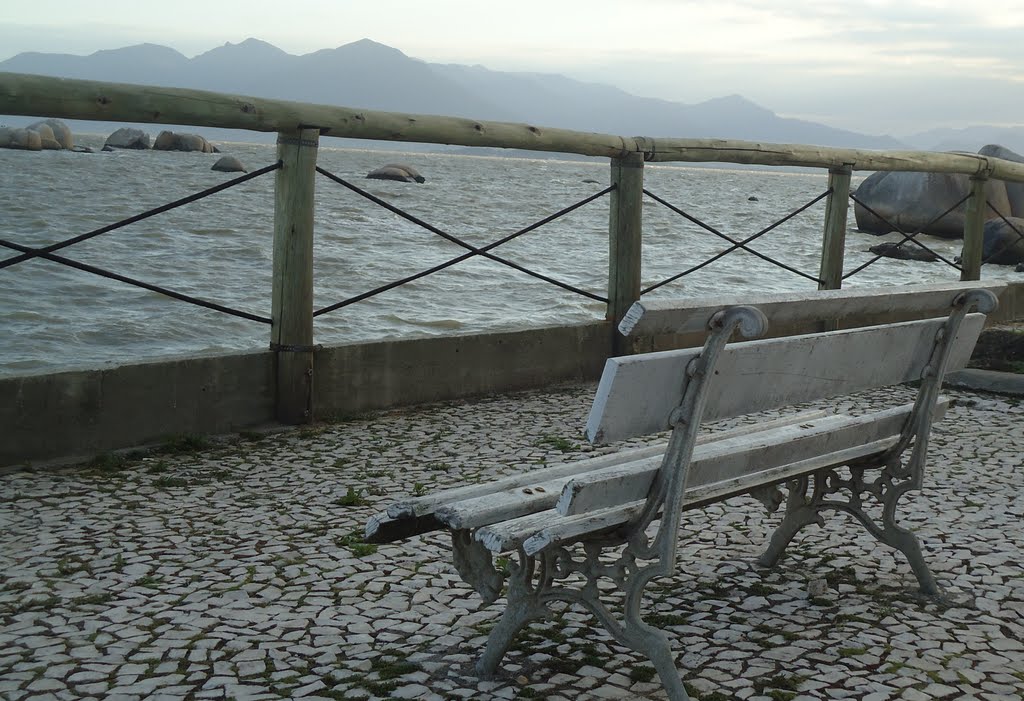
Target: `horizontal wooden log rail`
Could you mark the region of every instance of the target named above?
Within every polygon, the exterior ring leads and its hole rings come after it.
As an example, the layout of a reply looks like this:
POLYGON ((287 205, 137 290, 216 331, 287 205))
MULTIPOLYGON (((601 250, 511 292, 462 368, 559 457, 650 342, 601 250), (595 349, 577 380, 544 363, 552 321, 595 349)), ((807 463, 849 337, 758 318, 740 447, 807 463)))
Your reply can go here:
POLYGON ((617 158, 640 152, 648 162, 712 162, 772 166, 796 166, 863 170, 943 172, 1024 182, 1024 164, 976 154, 911 151, 879 151, 794 144, 778 144, 726 139, 654 138, 593 133, 523 124, 431 115, 406 114, 234 95, 209 91, 69 79, 0 72, 0 114, 55 117, 71 119, 170 124, 288 133, 301 129, 318 129, 323 136, 483 147, 499 147, 617 158))

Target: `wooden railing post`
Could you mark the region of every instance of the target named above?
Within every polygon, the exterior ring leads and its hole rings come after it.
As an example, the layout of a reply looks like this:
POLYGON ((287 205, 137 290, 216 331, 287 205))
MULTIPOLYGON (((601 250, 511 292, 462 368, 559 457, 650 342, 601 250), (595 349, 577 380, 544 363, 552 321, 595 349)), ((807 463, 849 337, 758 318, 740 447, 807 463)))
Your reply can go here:
MULTIPOLYGON (((607 318, 617 325, 631 305, 640 298, 641 285, 642 228, 643 169, 644 162, 642 153, 633 153, 611 160, 611 183, 615 188, 611 193, 609 221, 609 272, 607 318)), ((621 338, 616 331, 613 351, 618 352, 622 345, 618 342, 621 338)))
POLYGON ((819 278, 819 289, 841 289, 844 266, 845 247, 852 167, 845 166, 829 169, 829 185, 830 193, 827 199, 825 215, 821 264, 819 278))
POLYGON ((968 281, 979 280, 981 276, 981 268, 983 257, 983 235, 985 218, 987 207, 987 197, 985 191, 987 178, 980 176, 972 176, 971 181, 971 192, 966 208, 964 230, 964 242, 961 254, 961 281, 968 281))
POLYGON ((319 135, 318 129, 300 129, 293 132, 279 134, 277 153, 282 166, 276 173, 271 348, 276 351, 276 416, 279 421, 290 424, 306 423, 312 421, 313 355, 313 239, 314 181, 319 135))

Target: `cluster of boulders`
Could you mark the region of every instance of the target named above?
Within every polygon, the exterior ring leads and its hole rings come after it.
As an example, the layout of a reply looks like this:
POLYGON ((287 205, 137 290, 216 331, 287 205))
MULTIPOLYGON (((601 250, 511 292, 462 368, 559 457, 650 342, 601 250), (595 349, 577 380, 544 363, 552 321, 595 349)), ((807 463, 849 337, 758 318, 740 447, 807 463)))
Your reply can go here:
POLYGON ((178 133, 165 130, 160 132, 153 144, 152 150, 211 153, 215 153, 219 151, 202 136, 194 134, 178 133))
MULTIPOLYGON (((947 239, 963 238, 966 218, 966 202, 961 201, 969 194, 971 187, 970 177, 963 174, 892 171, 874 173, 866 178, 856 190, 855 215, 858 230, 871 234, 884 235, 899 229, 907 233, 917 232, 947 239)), ((1024 270, 1024 183, 990 180, 985 183, 984 191, 987 202, 983 255, 984 262, 1016 266, 1024 270)), ((871 247, 871 251, 881 255, 916 260, 935 260, 932 256, 913 244, 897 244, 890 243, 871 247)), ((979 150, 980 155, 1024 163, 1024 157, 1003 146, 988 145, 979 150)))
POLYGON ((33 123, 27 127, 20 128, 10 127, 0 127, 0 148, 5 148, 36 151, 45 150, 51 150, 74 149, 73 136, 67 125, 59 119, 48 119, 33 123))
MULTIPOLYGON (((0 127, 0 148, 5 148, 35 151, 61 149, 92 152, 90 148, 74 147, 72 131, 63 121, 56 119, 46 119, 23 128, 0 127)), ((148 134, 139 129, 125 127, 117 130, 106 139, 102 151, 113 151, 118 149, 176 151, 211 153, 219 153, 219 149, 200 135, 161 131, 152 145, 148 134)), ((235 156, 224 156, 215 163, 211 170, 227 172, 246 172, 245 168, 235 156)))

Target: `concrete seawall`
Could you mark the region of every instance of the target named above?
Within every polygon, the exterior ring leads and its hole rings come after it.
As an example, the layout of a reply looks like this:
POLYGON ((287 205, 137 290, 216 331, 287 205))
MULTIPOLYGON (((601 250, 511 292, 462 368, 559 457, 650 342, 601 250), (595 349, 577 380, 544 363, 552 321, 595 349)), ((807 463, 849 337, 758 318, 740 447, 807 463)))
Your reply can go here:
MULTIPOLYGON (((4 438, 0 443, 0 466, 24 465, 29 462, 86 458, 112 450, 161 442, 176 435, 224 433, 274 422, 274 354, 268 351, 208 357, 192 357, 98 369, 0 379, 0 421, 4 438)), ((314 386, 315 416, 330 417, 347 415, 369 410, 543 386, 562 381, 598 378, 611 344, 611 324, 597 323, 514 332, 428 338, 326 347, 316 352, 314 386)))
MULTIPOLYGON (((0 379, 0 467, 89 458, 113 450, 160 443, 174 436, 225 433, 275 423, 275 355, 269 351, 206 357, 189 357, 99 369, 0 379)), ((372 410, 549 386, 559 382, 596 379, 613 347, 613 329, 609 322, 541 328, 522 331, 411 339, 331 346, 317 350, 314 357, 313 418, 333 418, 372 410)), ((990 322, 1024 318, 1024 283, 1001 288, 999 309, 990 322)), ((691 346, 703 342, 700 334, 635 338, 633 348, 642 351, 691 346)), ((892 315, 844 319, 844 327, 898 321, 907 318, 892 315)), ((770 329, 770 336, 819 331, 811 326, 770 329)))

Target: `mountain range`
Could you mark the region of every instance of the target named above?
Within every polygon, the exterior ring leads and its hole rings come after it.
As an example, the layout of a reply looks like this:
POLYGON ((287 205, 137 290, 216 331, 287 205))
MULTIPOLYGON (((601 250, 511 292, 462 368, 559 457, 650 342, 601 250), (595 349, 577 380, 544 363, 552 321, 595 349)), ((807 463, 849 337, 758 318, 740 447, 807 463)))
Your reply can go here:
MULTIPOLYGON (((577 81, 557 74, 501 72, 479 66, 429 63, 410 57, 394 48, 366 39, 334 48, 297 56, 254 38, 235 44, 229 43, 191 58, 170 48, 150 43, 98 52, 87 56, 26 52, 0 63, 0 71, 126 83, 209 90, 242 95, 397 112, 456 116, 484 120, 527 122, 535 125, 625 135, 698 138, 725 138, 857 148, 891 149, 924 148, 974 150, 991 140, 983 129, 931 132, 899 139, 837 129, 813 122, 782 117, 736 94, 693 104, 635 96, 610 85, 577 81)), ((1024 129, 996 131, 1002 144, 1019 152, 1024 151, 1024 129)))

